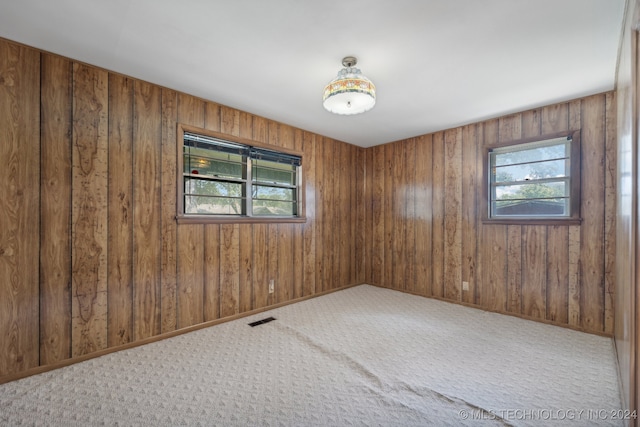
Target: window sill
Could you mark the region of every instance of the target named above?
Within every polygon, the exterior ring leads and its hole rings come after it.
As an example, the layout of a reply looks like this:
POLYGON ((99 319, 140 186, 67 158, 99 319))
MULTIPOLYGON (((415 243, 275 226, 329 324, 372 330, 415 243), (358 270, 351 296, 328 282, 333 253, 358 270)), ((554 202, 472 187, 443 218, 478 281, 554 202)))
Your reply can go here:
POLYGON ((178 224, 241 224, 264 223, 306 223, 306 217, 247 217, 243 216, 233 217, 226 217, 206 215, 180 215, 175 217, 178 224))
POLYGON ((481 223, 489 225, 492 224, 517 225, 561 225, 565 226, 574 225, 580 225, 583 219, 579 218, 550 218, 546 219, 538 218, 483 218, 481 223))

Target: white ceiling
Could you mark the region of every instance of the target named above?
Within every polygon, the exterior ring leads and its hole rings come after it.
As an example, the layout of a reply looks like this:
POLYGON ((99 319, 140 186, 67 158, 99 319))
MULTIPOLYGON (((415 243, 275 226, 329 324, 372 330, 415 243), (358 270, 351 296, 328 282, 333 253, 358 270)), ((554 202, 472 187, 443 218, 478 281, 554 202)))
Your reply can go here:
POLYGON ((179 0, 0 0, 0 36, 22 43, 197 96, 333 138, 366 147, 402 139, 613 89, 625 0, 179 0), (339 116, 326 112, 321 105, 322 88, 340 71, 343 56, 356 55, 359 69, 377 85, 377 104, 370 112, 355 116, 339 116))

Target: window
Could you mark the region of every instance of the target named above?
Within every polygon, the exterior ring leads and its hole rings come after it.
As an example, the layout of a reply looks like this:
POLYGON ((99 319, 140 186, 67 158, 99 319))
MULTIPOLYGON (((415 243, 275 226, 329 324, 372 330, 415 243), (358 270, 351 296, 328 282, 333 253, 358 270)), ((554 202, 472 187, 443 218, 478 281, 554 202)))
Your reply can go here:
POLYGON ((178 133, 181 138, 182 164, 179 183, 182 188, 179 203, 181 217, 215 220, 245 221, 255 219, 289 220, 302 218, 301 211, 301 167, 302 159, 300 155, 276 150, 239 141, 241 139, 202 130, 181 126, 178 133))
POLYGON ((511 222, 579 221, 580 165, 580 149, 579 132, 573 132, 568 135, 546 137, 533 141, 523 141, 487 148, 486 158, 487 210, 487 220, 511 222))

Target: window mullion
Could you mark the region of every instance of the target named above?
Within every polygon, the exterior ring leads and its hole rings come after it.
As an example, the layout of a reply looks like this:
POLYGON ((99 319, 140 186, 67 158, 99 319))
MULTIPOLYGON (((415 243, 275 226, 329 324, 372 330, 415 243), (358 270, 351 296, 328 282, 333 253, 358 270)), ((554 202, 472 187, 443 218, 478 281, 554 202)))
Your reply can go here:
POLYGON ((245 179, 246 177, 244 192, 245 190, 245 215, 251 217, 253 216, 253 159, 246 155, 245 168, 245 179))

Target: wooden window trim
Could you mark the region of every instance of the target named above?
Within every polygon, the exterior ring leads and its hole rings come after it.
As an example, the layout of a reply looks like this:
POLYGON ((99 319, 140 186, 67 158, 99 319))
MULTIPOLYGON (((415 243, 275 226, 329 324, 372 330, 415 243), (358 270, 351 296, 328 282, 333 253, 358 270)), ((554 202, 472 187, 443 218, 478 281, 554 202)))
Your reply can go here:
POLYGON ((303 152, 283 148, 236 136, 184 124, 178 123, 177 128, 177 212, 176 219, 178 224, 205 224, 210 223, 225 224, 248 223, 306 223, 306 217, 305 203, 306 199, 304 172, 298 177, 300 184, 298 198, 299 215, 294 217, 236 216, 208 215, 184 214, 183 152, 184 136, 185 132, 193 133, 238 143, 249 146, 271 150, 300 157, 304 166, 303 152))
POLYGON ((581 151, 580 130, 572 130, 574 131, 551 133, 529 138, 507 141, 486 146, 483 152, 483 177, 482 194, 480 206, 482 211, 482 222, 489 224, 514 224, 537 225, 579 225, 582 221, 580 214, 581 200, 581 151), (504 217, 494 218, 490 217, 489 212, 490 177, 489 164, 489 154, 491 150, 498 148, 562 137, 571 137, 572 141, 571 146, 571 161, 570 170, 571 182, 570 193, 571 203, 570 207, 572 216, 564 217, 536 218, 508 218, 504 217))

